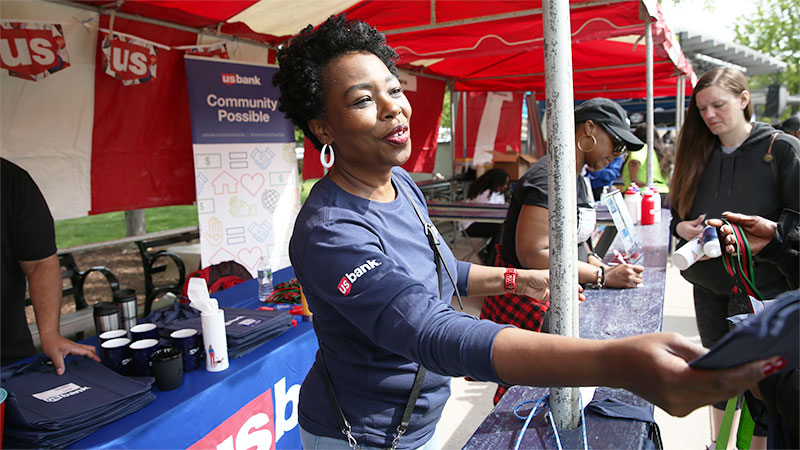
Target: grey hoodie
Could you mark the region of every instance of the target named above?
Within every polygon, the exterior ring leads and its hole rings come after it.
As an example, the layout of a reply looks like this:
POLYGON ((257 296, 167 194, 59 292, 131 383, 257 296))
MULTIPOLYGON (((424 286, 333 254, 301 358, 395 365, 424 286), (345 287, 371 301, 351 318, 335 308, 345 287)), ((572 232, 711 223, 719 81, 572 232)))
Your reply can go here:
MULTIPOLYGON (((800 210, 800 140, 776 130, 766 123, 755 123, 750 135, 731 155, 723 153, 719 144, 715 148, 703 174, 703 178, 688 217, 681 218, 673 208, 671 228, 673 235, 678 222, 697 218, 700 214, 706 214, 706 218, 719 218, 724 210, 752 215, 758 215, 774 221, 778 220, 784 208, 800 210), (778 133, 772 148, 772 162, 766 163, 764 157, 768 150, 773 133, 778 133)), ((726 272, 720 258, 698 262, 681 273, 688 281, 717 293, 729 293, 733 285, 731 277, 726 272)), ((756 285, 768 299, 787 289, 784 278, 774 265, 756 261, 755 270, 756 285)), ((686 242, 681 239, 679 246, 686 242)))

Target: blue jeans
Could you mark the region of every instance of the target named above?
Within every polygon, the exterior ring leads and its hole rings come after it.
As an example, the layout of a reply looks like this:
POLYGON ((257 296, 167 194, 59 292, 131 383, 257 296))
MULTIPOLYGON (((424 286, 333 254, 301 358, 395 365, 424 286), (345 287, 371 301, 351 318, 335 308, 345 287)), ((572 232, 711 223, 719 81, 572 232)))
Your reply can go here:
MULTIPOLYGON (((320 436, 312 434, 300 427, 301 438, 304 450, 351 450, 347 440, 342 435, 342 439, 320 436)), ((434 431, 433 436, 422 446, 415 450, 440 450, 439 436, 438 427, 434 431)), ((364 446, 360 444, 356 446, 358 450, 383 450, 377 447, 364 446)))

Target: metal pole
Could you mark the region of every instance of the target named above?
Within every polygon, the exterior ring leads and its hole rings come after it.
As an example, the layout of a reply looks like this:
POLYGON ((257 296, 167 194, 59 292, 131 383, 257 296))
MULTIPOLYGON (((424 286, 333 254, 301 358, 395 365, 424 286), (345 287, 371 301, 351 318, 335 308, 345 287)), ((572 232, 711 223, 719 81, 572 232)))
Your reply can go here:
POLYGON ((460 94, 462 101, 462 146, 462 157, 466 163, 467 153, 467 92, 463 90, 460 94))
POLYGON ((532 137, 531 114, 531 101, 530 103, 531 93, 525 93, 523 100, 527 108, 528 114, 526 122, 527 126, 527 136, 525 149, 524 154, 532 154, 532 137))
POLYGON ((653 183, 653 163, 655 159, 653 146, 654 138, 654 117, 653 94, 653 47, 652 24, 649 15, 646 18, 645 32, 646 34, 646 84, 647 96, 646 103, 647 139, 647 161, 646 178, 648 187, 653 183))
MULTIPOLYGON (((546 102, 547 109, 548 178, 549 201, 548 205, 550 257, 551 321, 551 333, 567 336, 578 336, 577 285, 578 281, 576 221, 577 223, 575 136, 570 19, 569 0, 545 0, 543 4, 546 102)), ((578 427, 581 415, 578 388, 550 388, 550 404, 558 429, 573 429, 578 427)))
POLYGON ((674 125, 676 130, 676 134, 679 128, 680 118, 680 103, 681 79, 681 75, 679 72, 676 77, 677 82, 676 83, 675 109, 675 114, 674 125))
POLYGON ((681 129, 685 119, 685 110, 686 112, 685 103, 685 97, 686 75, 681 74, 680 79, 680 120, 677 125, 678 131, 681 129))
POLYGON ((455 154, 455 133, 456 117, 457 95, 455 91, 455 81, 449 81, 450 93, 450 122, 449 124, 450 128, 451 148, 450 154, 451 153, 453 168, 453 179, 456 175, 457 161, 455 154))

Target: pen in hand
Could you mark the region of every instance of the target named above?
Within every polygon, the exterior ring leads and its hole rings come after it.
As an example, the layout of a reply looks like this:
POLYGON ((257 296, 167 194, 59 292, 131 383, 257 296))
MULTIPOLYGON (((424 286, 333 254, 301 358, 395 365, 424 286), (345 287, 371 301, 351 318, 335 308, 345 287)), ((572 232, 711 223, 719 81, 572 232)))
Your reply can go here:
POLYGON ((616 250, 617 249, 612 249, 613 253, 614 253, 616 258, 623 264, 627 264, 627 263, 621 253, 616 250))

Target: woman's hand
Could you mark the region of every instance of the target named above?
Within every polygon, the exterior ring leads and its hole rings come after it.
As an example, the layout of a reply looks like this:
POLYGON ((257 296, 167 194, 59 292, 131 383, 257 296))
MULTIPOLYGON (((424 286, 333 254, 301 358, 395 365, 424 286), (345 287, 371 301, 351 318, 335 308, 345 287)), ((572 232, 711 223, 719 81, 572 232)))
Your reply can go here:
POLYGON ((607 267, 605 270, 605 287, 624 288, 635 288, 642 282, 644 266, 628 264, 619 264, 619 265, 607 267))
POLYGON ((549 270, 525 269, 517 269, 517 286, 516 293, 530 297, 543 300, 548 298, 550 293, 549 288, 550 279, 549 278, 549 270))
POLYGON ((781 369, 781 358, 776 356, 724 370, 704 370, 690 367, 688 362, 704 354, 706 349, 675 333, 655 333, 608 340, 590 340, 533 332, 516 328, 504 328, 495 338, 492 357, 497 376, 507 384, 522 384, 534 386, 604 386, 626 389, 657 405, 673 415, 684 416, 701 406, 727 399, 744 391, 771 373, 781 369))
POLYGON ((702 233, 704 226, 703 221, 705 218, 705 214, 704 214, 693 220, 690 220, 679 222, 676 227, 676 233, 682 238, 688 241, 696 237, 702 233))
MULTIPOLYGON (((774 222, 759 216, 750 216, 737 213, 728 212, 724 212, 723 217, 730 222, 737 224, 742 228, 750 245, 750 250, 753 255, 758 254, 774 237, 778 225, 774 222)), ((725 250, 732 254, 736 252, 735 243, 736 239, 730 226, 724 225, 722 221, 718 219, 709 219, 706 224, 718 228, 721 233, 721 237, 725 245, 725 250)))
POLYGON ((652 402, 673 415, 685 416, 698 407, 726 399, 738 394, 759 382, 770 369, 781 359, 777 356, 767 359, 753 362, 729 369, 721 370, 694 369, 687 363, 703 354, 708 350, 675 333, 654 333, 612 341, 615 348, 612 363, 616 365, 618 370, 615 376, 623 379, 621 386, 652 402))

